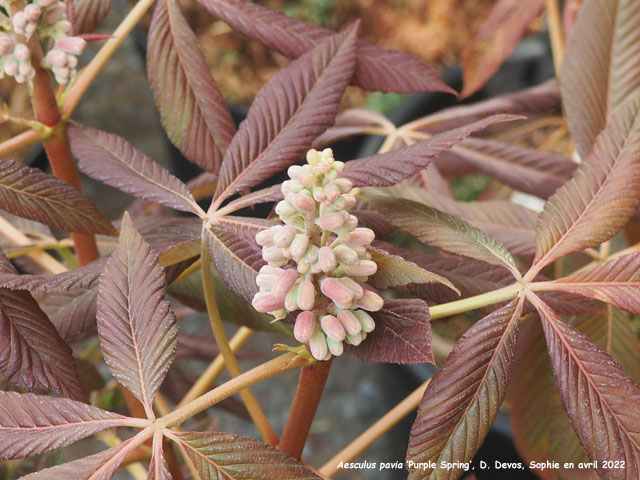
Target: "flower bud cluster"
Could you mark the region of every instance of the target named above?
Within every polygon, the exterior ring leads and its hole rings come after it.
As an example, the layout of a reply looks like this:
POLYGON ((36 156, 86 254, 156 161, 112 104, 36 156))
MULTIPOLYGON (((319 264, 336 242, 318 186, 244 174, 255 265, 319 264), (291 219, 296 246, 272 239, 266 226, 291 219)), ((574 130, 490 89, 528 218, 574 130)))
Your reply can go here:
MULTIPOLYGON (((58 83, 66 85, 77 73, 77 58, 83 51, 87 42, 81 37, 68 36, 72 27, 66 16, 66 7, 64 1, 58 0, 36 0, 26 5, 22 11, 12 13, 9 18, 0 12, 0 24, 8 33, 0 33, 0 79, 5 75, 13 77, 19 84, 31 79, 35 74, 35 70, 32 64, 31 52, 25 42, 37 31, 41 40, 51 39, 52 46, 45 56, 44 65, 52 70, 58 83)), ((10 12, 7 0, 0 0, 0 4, 6 11, 10 12)))
POLYGON ((290 312, 299 311, 295 321, 294 334, 297 340, 308 345, 314 358, 322 361, 343 353, 343 342, 358 346, 375 327, 375 322, 369 313, 382 309, 383 300, 365 281, 376 272, 377 266, 366 249, 374 239, 373 230, 357 227, 358 219, 347 211, 355 205, 352 183, 346 179, 337 178, 345 163, 334 160, 331 148, 320 152, 313 150, 308 151, 306 165, 289 167, 288 173, 290 180, 283 182, 282 189, 285 198, 276 205, 276 212, 284 223, 259 232, 256 237, 257 243, 262 246, 262 255, 267 264, 261 268, 256 280, 259 290, 253 300, 253 305, 259 312, 268 312, 280 320, 290 312))

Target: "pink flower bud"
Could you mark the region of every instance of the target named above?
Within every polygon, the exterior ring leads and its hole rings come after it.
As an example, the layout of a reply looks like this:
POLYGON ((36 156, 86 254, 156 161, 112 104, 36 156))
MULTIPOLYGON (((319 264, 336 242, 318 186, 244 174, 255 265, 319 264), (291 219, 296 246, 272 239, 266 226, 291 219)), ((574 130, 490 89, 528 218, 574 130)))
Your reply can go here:
POLYGON ((354 346, 358 346, 364 339, 366 337, 366 333, 362 332, 359 333, 354 335, 348 335, 346 338, 346 342, 354 346))
POLYGON ((305 274, 309 272, 311 268, 311 266, 304 260, 300 260, 298 261, 297 262, 297 271, 301 274, 305 274))
POLYGON ((361 260, 356 264, 352 265, 348 265, 345 267, 345 271, 349 276, 360 277, 367 277, 372 275, 376 273, 377 269, 377 264, 370 260, 361 260))
POLYGON ((375 238, 375 234, 372 229, 362 227, 358 227, 351 232, 349 236, 348 243, 358 245, 369 245, 375 238))
POLYGON ((281 248, 274 246, 271 246, 263 248, 262 253, 262 257, 264 261, 269 262, 278 262, 284 260, 284 257, 281 248))
POLYGON ((334 252, 338 260, 343 263, 347 265, 355 265, 358 261, 358 256, 356 252, 348 246, 344 245, 339 245, 334 248, 334 252))
POLYGON ((345 220, 344 225, 344 227, 350 230, 357 228, 358 224, 358 218, 353 215, 349 215, 347 220, 345 220))
POLYGON ((347 334, 352 336, 357 334, 361 332, 362 328, 361 324, 357 317, 349 310, 343 310, 338 313, 337 318, 342 325, 347 334))
POLYGON ((296 209, 285 200, 281 200, 277 205, 275 210, 276 214, 282 218, 287 218, 292 216, 298 213, 296 209))
POLYGON ((364 294, 364 290, 361 285, 356 282, 352 279, 348 277, 344 277, 339 280, 352 291, 356 299, 362 297, 364 294))
POLYGON ((41 13, 41 9, 36 5, 34 4, 30 4, 25 7, 24 12, 24 13, 28 20, 32 22, 36 22, 40 17, 41 13))
POLYGON ((67 64, 67 60, 68 58, 66 54, 60 50, 54 48, 48 52, 45 58, 46 62, 52 67, 56 68, 65 67, 67 64))
POLYGON ((33 68, 30 63, 21 63, 19 66, 19 74, 26 77, 26 78, 30 78, 35 74, 35 70, 33 68))
POLYGON ((287 294, 284 303, 284 307, 289 311, 295 311, 298 309, 297 300, 298 295, 299 285, 295 285, 287 294))
POLYGON ((265 265, 260 268, 259 273, 259 274, 276 276, 278 277, 284 273, 284 269, 277 267, 266 265, 265 265))
POLYGON ((256 285, 262 290, 272 291, 274 287, 278 281, 280 277, 279 275, 272 275, 258 274, 256 277, 256 285))
POLYGON ((309 245, 304 255, 304 260, 310 265, 314 264, 317 262, 319 249, 314 245, 309 245))
POLYGON ((4 73, 9 76, 14 76, 18 74, 18 65, 14 58, 10 57, 6 60, 6 61, 4 65, 4 73))
MULTIPOLYGON (((361 298, 357 300, 357 305, 361 308, 370 312, 375 312, 380 310, 383 306, 384 302, 383 298, 373 291, 367 290, 361 298)), ((366 330, 363 324, 363 330, 367 331, 366 330)))
POLYGON ((312 282, 307 280, 302 282, 299 287, 298 292, 297 299, 297 303, 298 307, 302 310, 310 310, 314 308, 315 302, 315 288, 312 282))
POLYGON ((21 33, 28 23, 29 21, 27 17, 24 12, 19 12, 12 16, 12 22, 13 26, 17 33, 21 33))
POLYGON ((300 192, 304 188, 302 184, 296 180, 289 180, 284 182, 283 183, 281 189, 282 193, 286 194, 289 193, 296 193, 300 192))
POLYGON ((78 59, 74 56, 68 55, 66 61, 67 59, 67 66, 72 69, 74 69, 77 67, 78 63, 78 59))
POLYGON ((284 307, 284 303, 282 299, 276 299, 271 293, 267 292, 257 292, 252 301, 252 305, 258 312, 265 313, 278 310, 284 307))
POLYGON ((340 196, 341 192, 339 188, 334 182, 327 184, 324 188, 324 192, 328 201, 332 202, 338 198, 340 196))
POLYGON ((321 158, 320 154, 317 150, 313 149, 312 149, 307 152, 306 157, 307 163, 310 165, 316 165, 320 162, 321 158))
POLYGON ((326 340, 329 352, 334 356, 339 356, 343 354, 344 348, 342 341, 335 341, 328 337, 327 336, 326 340))
POLYGON ((312 336, 314 332, 316 324, 315 318, 314 314, 308 311, 304 311, 299 314, 296 318, 294 329, 294 336, 299 342, 304 344, 308 343, 312 336))
POLYGON ((273 288, 272 293, 276 299, 284 299, 286 295, 289 291, 295 284, 299 277, 297 270, 289 269, 284 271, 282 275, 278 279, 273 288))
POLYGON ((349 210, 354 207, 356 203, 356 197, 350 194, 342 194, 340 198, 345 201, 344 202, 344 207, 342 207, 346 210, 349 210))
POLYGON ((320 322, 322 330, 326 333, 327 337, 335 341, 343 341, 346 335, 344 328, 334 315, 326 315, 322 317, 320 322))
POLYGON ((317 184, 317 179, 312 173, 305 171, 296 179, 305 187, 310 188, 317 184))
POLYGON ((339 178, 333 181, 333 183, 339 188, 342 193, 347 193, 351 191, 353 187, 353 185, 351 181, 345 178, 339 178))
POLYGON ((326 200, 326 196, 324 192, 324 187, 318 186, 317 186, 313 188, 312 193, 314 199, 318 202, 322 202, 326 200))
POLYGON ((86 46, 86 42, 83 38, 79 37, 63 37, 55 41, 55 47, 69 54, 77 56, 81 54, 86 46))
POLYGON ((297 234, 291 243, 289 248, 291 257, 297 260, 301 259, 307 249, 309 243, 309 239, 306 233, 301 234, 297 234))
POLYGON ((356 317, 359 321, 362 327, 363 332, 368 333, 372 332, 375 328, 375 322, 373 318, 367 312, 360 310, 356 310, 354 313, 356 317))
MULTIPOLYGON (((62 32, 66 34, 70 32, 72 27, 71 23, 69 21, 65 20, 60 20, 55 22, 54 27, 56 31, 62 32)), ((45 19, 45 23, 47 23, 46 21, 45 19)))
POLYGON ((297 232, 296 226, 290 225, 286 225, 279 229, 273 236, 273 241, 276 246, 282 248, 289 246, 289 245, 295 236, 297 232))
POLYGON ((24 75, 18 74, 17 73, 14 78, 16 82, 20 84, 24 83, 27 79, 24 75))
POLYGON ((319 249, 318 258, 318 264, 321 270, 325 272, 329 272, 333 270, 336 266, 337 260, 333 249, 327 246, 324 246, 319 249))
POLYGON ((322 215, 316 219, 315 223, 323 230, 334 230, 339 228, 344 224, 344 219, 342 215, 338 213, 328 213, 322 215))
POLYGON ((313 212, 316 208, 316 204, 314 200, 308 196, 301 193, 299 194, 295 194, 291 195, 291 198, 286 199, 297 209, 308 213, 313 212))
POLYGON ((333 165, 333 169, 337 172, 340 173, 344 170, 345 164, 344 162, 339 161, 335 161, 333 165))
POLYGON ((353 299, 353 292, 336 278, 329 277, 322 280, 321 285, 321 291, 328 297, 335 302, 342 305, 348 305, 353 299))
POLYGON ((289 167, 287 171, 287 175, 292 179, 297 179, 304 171, 303 167, 298 165, 293 165, 289 167))
POLYGON ((13 55, 17 61, 22 62, 28 62, 31 57, 31 53, 29 49, 25 44, 20 43, 15 46, 13 51, 13 55))
POLYGON ((0 32, 0 57, 9 54, 13 49, 15 45, 15 39, 13 35, 7 34, 0 32))
POLYGON ((309 348, 313 357, 318 360, 324 360, 329 352, 328 353, 328 349, 324 334, 321 329, 317 328, 314 332, 309 341, 309 348))
POLYGON ((69 68, 63 67, 54 67, 52 70, 55 75, 58 82, 59 83, 63 84, 67 83, 70 77, 71 72, 69 68))

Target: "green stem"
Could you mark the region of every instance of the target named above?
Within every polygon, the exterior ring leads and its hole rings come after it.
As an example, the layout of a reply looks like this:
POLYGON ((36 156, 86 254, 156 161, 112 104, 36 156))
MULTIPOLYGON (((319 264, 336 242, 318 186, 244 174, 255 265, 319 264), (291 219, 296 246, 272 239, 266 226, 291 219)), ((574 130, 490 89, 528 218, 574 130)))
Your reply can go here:
POLYGON ((523 288, 522 283, 515 283, 506 287, 479 295, 443 304, 430 307, 430 316, 432 320, 446 317, 494 304, 510 300, 516 297, 523 288))
MULTIPOLYGON (((212 259, 205 238, 208 233, 203 228, 203 236, 201 244, 201 258, 202 280, 206 304, 212 330, 216 341, 227 368, 232 377, 239 377, 242 372, 232 351, 226 334, 223 327, 217 304, 211 269, 212 259)), ((243 389, 239 393, 252 419, 264 441, 272 445, 277 445, 279 440, 276 434, 253 394, 249 389, 243 389)))

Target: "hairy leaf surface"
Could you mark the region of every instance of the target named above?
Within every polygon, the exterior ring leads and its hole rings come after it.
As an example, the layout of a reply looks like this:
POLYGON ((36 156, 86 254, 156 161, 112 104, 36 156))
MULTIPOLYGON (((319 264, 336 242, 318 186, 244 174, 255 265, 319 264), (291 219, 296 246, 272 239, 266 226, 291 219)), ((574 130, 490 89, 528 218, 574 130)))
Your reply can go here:
POLYGON ((64 293, 76 290, 90 288, 96 284, 107 259, 99 259, 86 265, 54 275, 42 274, 22 274, 5 270, 0 270, 0 288, 11 290, 20 290, 34 292, 64 293))
POLYGON ((5 209, 14 214, 28 219, 41 222, 53 227, 72 232, 88 234, 103 234, 112 235, 116 232, 111 224, 94 205, 89 202, 80 192, 65 182, 34 168, 10 161, 0 160, 0 207, 5 209))
POLYGON ((454 129, 443 132, 409 146, 396 149, 386 153, 378 154, 348 162, 340 176, 351 180, 355 186, 388 186, 396 184, 416 174, 427 167, 439 154, 455 145, 473 133, 480 131, 494 124, 524 118, 519 116, 498 114, 477 121, 454 129))
POLYGON ((96 129, 74 125, 69 128, 69 135, 73 154, 78 160, 78 167, 85 174, 108 185, 137 197, 166 206, 199 215, 202 211, 185 185, 156 162, 135 148, 121 137, 96 129))
POLYGON ((172 478, 163 450, 163 436, 161 432, 158 431, 154 434, 152 446, 152 457, 150 462, 147 480, 171 480, 172 478))
POLYGON ((439 466, 441 462, 470 462, 485 438, 504 398, 510 377, 522 304, 522 299, 516 299, 506 306, 477 322, 463 335, 443 364, 434 375, 425 392, 412 428, 407 455, 407 462, 433 462, 437 465, 435 469, 411 469, 410 478, 456 478, 463 472, 461 468, 444 469, 439 466))
POLYGON ((34 295, 40 306, 47 315, 57 331, 64 341, 69 342, 80 340, 95 332, 96 324, 96 304, 98 291, 97 284, 93 288, 77 290, 67 293, 40 294, 36 293, 34 295))
POLYGON ((97 25, 107 16, 111 4, 111 0, 73 0, 75 15, 73 23, 73 34, 75 35, 87 33, 92 33, 97 25))
POLYGON ((0 460, 23 458, 52 451, 109 428, 131 425, 140 425, 138 421, 79 402, 70 399, 50 397, 39 395, 0 391, 0 460))
POLYGON ((208 67, 198 47, 197 39, 181 12, 176 0, 162 0, 157 3, 149 31, 147 55, 147 69, 151 87, 161 116, 162 123, 171 140, 189 160, 207 171, 217 173, 222 159, 221 153, 230 143, 235 131, 235 126, 222 96, 210 74, 208 67))
POLYGON ((177 438, 194 464, 202 480, 213 480, 222 479, 235 480, 255 478, 302 480, 315 480, 320 478, 297 461, 273 447, 251 438, 226 433, 214 432, 186 432, 177 434, 177 438))
POLYGON ((345 345, 345 352, 365 362, 406 364, 425 363, 434 363, 431 345, 431 329, 428 305, 423 300, 415 299, 401 299, 396 300, 386 300, 383 309, 373 314, 376 325, 374 329, 359 346, 345 345))
POLYGON ((640 467, 640 389, 630 377, 602 350, 583 334, 564 321, 543 302, 532 295, 532 301, 540 314, 553 370, 562 402, 589 458, 598 461, 597 470, 601 477, 632 479, 636 477, 640 467), (625 461, 625 470, 611 468, 605 461, 625 461))
POLYGON ((615 235, 635 212, 640 204, 640 96, 617 111, 609 126, 599 135, 592 152, 576 171, 572 179, 557 191, 548 201, 538 219, 537 232, 537 251, 535 261, 538 269, 570 253, 595 246, 615 235))
POLYGON ((580 155, 584 158, 589 154, 599 133, 608 125, 614 114, 615 110, 640 92, 640 4, 631 0, 585 0, 581 7, 567 43, 566 52, 563 58, 561 82, 563 102, 566 111, 570 131, 580 155))
POLYGON ((344 32, 330 37, 274 75, 258 94, 225 155, 215 196, 219 202, 236 193, 252 187, 290 165, 306 152, 313 141, 334 122, 340 101, 354 71, 356 54, 355 44, 357 24, 344 32))
POLYGON ((149 246, 134 228, 126 213, 122 224, 119 245, 109 259, 100 282, 97 303, 97 325, 106 363, 114 377, 134 394, 143 404, 149 416, 153 419, 152 402, 174 357, 177 333, 176 319, 168 302, 164 299, 166 284, 163 272, 149 246))

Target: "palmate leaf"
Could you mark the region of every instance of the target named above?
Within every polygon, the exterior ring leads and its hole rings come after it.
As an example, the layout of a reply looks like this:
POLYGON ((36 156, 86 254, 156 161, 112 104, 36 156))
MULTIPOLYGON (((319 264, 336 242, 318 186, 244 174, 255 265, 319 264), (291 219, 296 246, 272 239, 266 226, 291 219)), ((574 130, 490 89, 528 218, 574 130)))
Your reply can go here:
POLYGON ((383 309, 373 314, 376 325, 374 329, 359 346, 345 345, 345 352, 365 362, 406 364, 425 363, 434 363, 431 345, 431 329, 428 305, 423 300, 415 299, 404 299, 400 300, 386 300, 383 309))
POLYGON ((225 212, 233 212, 245 207, 270 202, 276 202, 281 200, 285 197, 281 189, 281 185, 278 184, 255 191, 242 196, 228 203, 224 208, 225 212))
POLYGON ((461 96, 467 97, 479 90, 498 69, 502 63, 516 47, 531 22, 542 13, 544 6, 544 0, 500 0, 495 4, 488 17, 474 35, 473 39, 466 46, 462 54, 462 63, 464 74, 464 86, 461 96))
POLYGON ((142 402, 149 417, 153 418, 152 402, 174 357, 177 340, 177 327, 175 317, 168 302, 164 299, 166 285, 163 272, 149 246, 134 228, 126 213, 122 223, 119 245, 110 257, 100 281, 97 303, 97 326, 106 364, 114 377, 142 402))
POLYGON ((75 35, 87 33, 92 33, 97 25, 107 16, 111 4, 111 0, 73 0, 74 9, 73 34, 75 35))
POLYGON ((444 277, 429 271, 414 263, 405 259, 398 255, 395 255, 381 248, 373 247, 368 247, 368 251, 371 255, 373 260, 377 265, 377 270, 375 274, 368 279, 368 283, 377 288, 381 289, 412 284, 427 284, 438 283, 446 286, 459 294, 459 290, 448 280, 444 277))
POLYGON ((616 109, 640 92, 640 4, 631 0, 585 0, 579 11, 568 41, 561 72, 561 81, 563 104, 566 112, 571 135, 581 156, 585 158, 591 150, 598 135, 610 122, 616 109))
MULTIPOLYGON (((9 383, 31 390, 35 389, 54 390, 66 396, 79 400, 86 401, 86 395, 77 373, 71 350, 64 342, 49 319, 40 308, 30 293, 21 291, 12 291, 0 288, 0 375, 9 383)), ((16 274, 10 262, 0 252, 0 271, 16 274)))
POLYGON ((97 284, 89 289, 82 289, 67 293, 51 293, 43 294, 35 293, 34 295, 40 306, 47 315, 62 339, 67 342, 74 342, 82 339, 95 331, 96 325, 96 304, 98 291, 97 284))
POLYGON ((171 480, 172 476, 169 470, 163 451, 163 436, 160 431, 156 431, 153 437, 152 450, 152 455, 149 467, 147 480, 171 480))
POLYGON ((221 152, 227 148, 235 132, 235 126, 222 96, 209 72, 206 62, 198 48, 197 38, 190 28, 175 0, 160 0, 157 5, 149 30, 147 56, 147 69, 151 87, 161 116, 162 123, 171 140, 189 160, 207 171, 217 173, 222 159, 221 152))
POLYGON ((121 137, 96 129, 72 124, 68 131, 73 154, 78 160, 78 167, 85 174, 108 185, 137 197, 169 207, 198 215, 203 213, 186 186, 178 179, 153 160, 135 148, 121 137))
POLYGON ((365 199, 384 215, 394 226, 411 234, 426 244, 463 256, 474 258, 488 263, 504 267, 514 271, 515 265, 511 256, 504 247, 488 237, 482 232, 465 222, 445 213, 414 201, 378 196, 365 199))
POLYGON ((343 93, 352 77, 355 66, 356 50, 355 45, 357 29, 357 24, 345 31, 330 37, 274 75, 258 94, 225 155, 215 196, 217 206, 225 199, 234 194, 254 186, 291 164, 307 151, 314 140, 334 122, 343 93))
POLYGON ((101 234, 114 235, 116 231, 111 224, 94 205, 89 202, 81 193, 65 182, 34 168, 10 161, 0 160, 0 207, 16 215, 32 220, 38 221, 53 227, 72 232, 88 234, 101 234))
POLYGON ((275 224, 276 223, 266 220, 247 217, 222 217, 219 224, 214 224, 202 231, 215 264, 216 269, 224 281, 234 292, 250 302, 258 290, 255 279, 260 268, 266 263, 262 258, 262 248, 255 242, 255 236, 258 232, 275 224))
POLYGON ((187 453, 200 476, 195 480, 215 480, 224 478, 229 480, 254 479, 318 480, 320 478, 300 463, 275 448, 256 440, 246 437, 226 433, 214 432, 187 432, 175 434, 175 439, 187 453))
POLYGON ((372 130, 381 131, 390 134, 395 130, 396 126, 383 115, 375 111, 362 108, 350 108, 338 114, 334 125, 328 129, 314 141, 314 148, 321 148, 325 145, 333 143, 340 139, 350 137, 354 135, 361 135, 366 134, 372 130))
POLYGON ((568 292, 581 295, 605 302, 627 311, 640 314, 640 253, 637 252, 610 260, 587 270, 577 272, 573 274, 546 284, 543 288, 568 292))
POLYGON ((462 468, 447 469, 440 467, 440 462, 469 462, 482 443, 491 426, 505 395, 510 376, 523 300, 519 298, 477 322, 461 338, 443 364, 436 372, 428 386, 419 407, 417 417, 412 427, 407 456, 407 464, 411 473, 410 478, 457 478, 462 472, 462 468), (418 463, 430 461, 436 464, 436 469, 412 467, 410 462, 418 463))
MULTIPOLYGON (((212 14, 243 34, 292 59, 297 58, 312 49, 321 41, 332 35, 332 31, 288 16, 284 14, 245 0, 198 0, 200 4, 212 14)), ((442 81, 437 72, 418 58, 403 52, 387 50, 360 39, 357 43, 357 65, 353 82, 367 90, 388 92, 407 93, 419 91, 436 91, 452 93, 456 93, 442 81)))
POLYGON ((589 458, 598 461, 597 469, 600 477, 634 479, 640 470, 640 389, 630 377, 602 350, 583 334, 564 321, 543 302, 534 295, 529 296, 540 315, 553 370, 560 396, 573 426, 589 458), (625 470, 613 468, 604 461, 624 462, 625 470))
POLYGON ((69 399, 0 391, 0 460, 18 459, 49 452, 68 445, 105 429, 126 426, 140 426, 142 421, 103 410, 99 408, 69 399))
POLYGON ((472 134, 482 130, 493 124, 511 121, 523 118, 518 116, 497 114, 460 127, 443 132, 409 146, 396 149, 386 153, 378 154, 348 162, 340 176, 351 180, 355 186, 376 186, 380 187, 394 185, 424 170, 438 155, 472 134))
POLYGON ((599 135, 592 152, 576 171, 572 179, 557 191, 548 201, 538 219, 537 230, 537 250, 533 268, 536 273, 544 266, 570 253, 594 246, 614 236, 635 212, 640 204, 640 95, 617 111, 609 126, 599 135))

